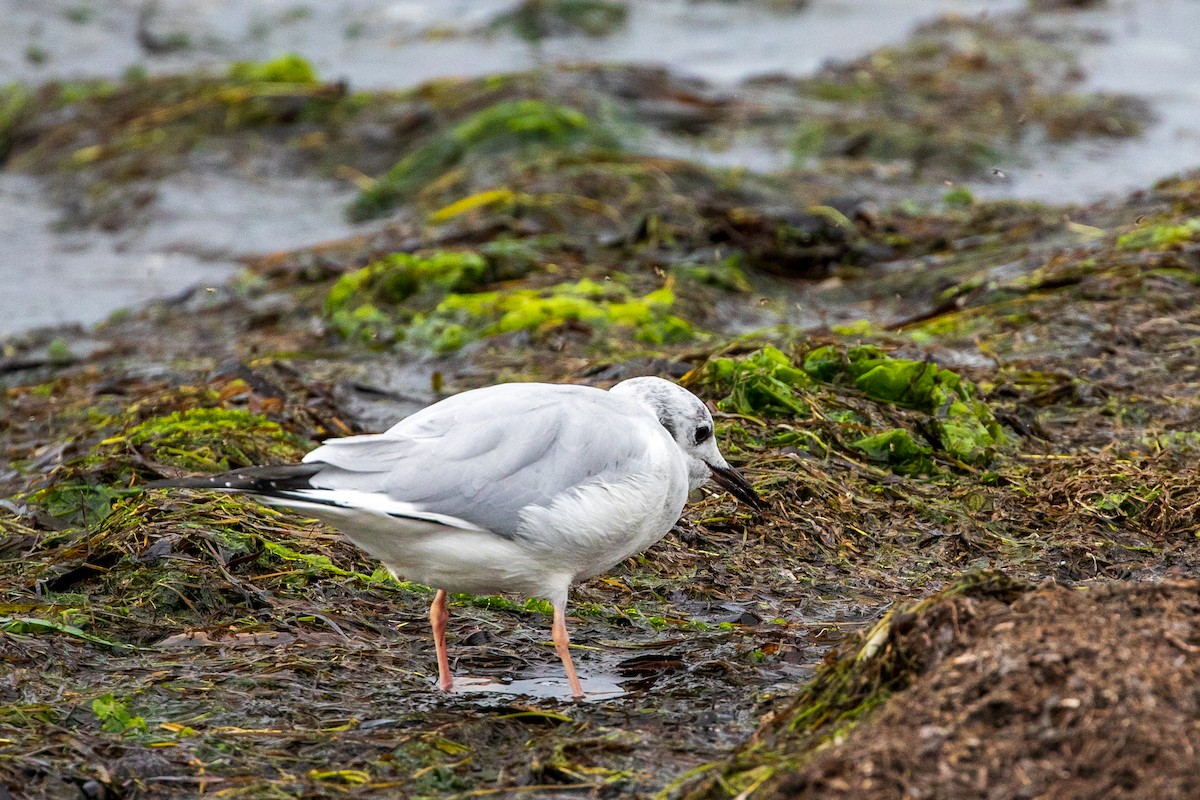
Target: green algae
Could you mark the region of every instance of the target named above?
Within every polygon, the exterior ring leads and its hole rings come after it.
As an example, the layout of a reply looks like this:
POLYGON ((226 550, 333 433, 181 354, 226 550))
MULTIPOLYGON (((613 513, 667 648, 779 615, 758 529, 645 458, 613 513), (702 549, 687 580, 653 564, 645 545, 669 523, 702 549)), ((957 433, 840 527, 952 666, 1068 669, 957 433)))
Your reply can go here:
POLYGON ((859 319, 848 323, 840 324, 834 324, 829 326, 831 332, 842 337, 868 337, 880 335, 881 331, 874 323, 866 319, 859 319))
POLYGON ((51 341, 47 349, 47 356, 50 362, 58 365, 70 363, 75 359, 66 340, 60 336, 51 341))
POLYGON ((18 128, 27 118, 32 116, 35 105, 34 93, 20 83, 11 83, 0 87, 0 163, 5 160, 13 147, 15 135, 18 128))
POLYGON ((1141 135, 1144 126, 1145 112, 1134 99, 1128 96, 1103 92, 1085 95, 1058 92, 1036 97, 1033 102, 1031 112, 1044 128, 1050 140, 1058 142, 1074 141, 1086 137, 1123 138, 1141 135))
POLYGON ((339 577, 350 577, 371 582, 375 579, 374 574, 367 576, 362 573, 345 569, 336 565, 328 555, 302 552, 275 541, 263 539, 261 545, 265 551, 281 561, 303 564, 312 575, 329 575, 339 577))
POLYGON ((1194 455, 1200 454, 1200 431, 1172 431, 1146 435, 1143 440, 1145 445, 1157 451, 1172 451, 1194 455))
POLYGON ((241 82, 257 82, 311 85, 318 83, 318 74, 309 61, 295 53, 287 53, 275 59, 260 62, 250 61, 241 61, 233 63, 228 70, 228 74, 231 79, 241 82))
POLYGON ((942 197, 942 202, 949 207, 964 208, 972 206, 976 201, 975 197, 968 187, 959 185, 952 188, 945 192, 942 197))
MULTIPOLYGON (((965 464, 987 464, 1007 439, 989 406, 977 397, 977 388, 956 373, 931 363, 891 358, 879 347, 863 345, 846 348, 826 345, 809 350, 798 364, 777 348, 769 347, 743 357, 711 359, 704 369, 703 380, 726 394, 717 404, 721 410, 753 417, 810 417, 815 406, 828 406, 815 395, 822 384, 853 387, 874 401, 920 411, 925 417, 917 433, 894 428, 854 438, 847 446, 903 474, 921 474, 933 471, 929 456, 935 449, 965 464)), ((836 409, 825 417, 862 430, 862 421, 854 415, 839 416, 836 409)))
POLYGON ((487 261, 480 255, 470 252, 436 251, 422 256, 403 253, 391 254, 361 269, 343 275, 328 292, 324 305, 324 313, 337 333, 344 338, 370 342, 387 342, 395 338, 396 321, 379 307, 397 306, 423 290, 441 294, 479 288, 484 285, 488 267, 487 261))
POLYGON ((112 692, 108 692, 92 701, 91 707, 92 711, 101 722, 103 731, 125 735, 131 733, 146 733, 149 727, 142 716, 132 714, 129 710, 127 701, 116 697, 112 692))
POLYGON ((1153 225, 1119 236, 1117 240, 1117 247, 1124 250, 1167 250, 1200 239, 1200 218, 1193 218, 1177 224, 1169 224, 1153 225))
POLYGON ((259 464, 278 463, 296 459, 309 448, 303 438, 285 432, 280 425, 260 415, 241 409, 196 408, 149 419, 120 434, 101 441, 93 450, 92 457, 104 456, 126 446, 136 450, 157 462, 189 470, 216 471, 259 464))
POLYGON ((576 282, 559 284, 544 290, 518 289, 448 295, 431 313, 417 315, 405 333, 406 340, 441 353, 454 350, 475 339, 515 332, 542 334, 566 324, 581 324, 593 332, 628 333, 637 341, 650 345, 676 344, 693 339, 698 334, 686 321, 669 313, 676 301, 672 288, 665 287, 638 297, 615 281, 603 284, 585 278, 576 282))
POLYGON ((716 404, 723 411, 753 416, 770 415, 793 415, 803 417, 810 415, 810 405, 798 396, 797 390, 816 387, 804 370, 795 367, 788 356, 776 348, 768 346, 743 358, 719 358, 710 360, 706 366, 706 378, 722 386, 729 393, 716 404))
POLYGON ((567 324, 597 334, 629 335, 637 341, 653 345, 676 344, 693 339, 697 333, 687 322, 670 313, 677 299, 670 285, 637 297, 627 286, 625 276, 616 273, 603 283, 585 278, 540 289, 516 288, 481 291, 490 282, 520 278, 541 264, 541 242, 501 239, 481 247, 479 252, 436 251, 422 255, 394 254, 341 277, 325 296, 324 312, 332 329, 343 338, 381 346, 399 344, 409 349, 450 353, 477 339, 522 331, 539 336, 567 324))
POLYGON ((348 94, 343 86, 321 82, 312 66, 299 56, 289 55, 267 62, 238 62, 224 75, 201 74, 127 78, 116 84, 108 81, 78 81, 46 84, 34 91, 0 93, 0 148, 20 139, 23 145, 10 154, 18 168, 41 172, 98 168, 94 190, 98 192, 131 178, 160 175, 178 166, 179 159, 209 138, 253 130, 290 127, 300 123, 329 124, 361 111, 361 100, 348 94))
POLYGON ((743 266, 743 257, 739 254, 734 254, 709 263, 687 262, 673 266, 671 272, 682 279, 703 285, 718 288, 726 291, 740 293, 749 293, 752 289, 743 266))
POLYGON ((563 236, 546 234, 537 236, 518 238, 503 235, 479 246, 479 252, 487 261, 489 282, 506 281, 522 278, 543 267, 547 260, 547 252, 563 244, 563 236))
POLYGON ((250 387, 235 378, 220 389, 184 385, 159 392, 121 409, 100 405, 69 409, 61 415, 63 424, 85 424, 96 434, 91 444, 82 443, 81 452, 46 475, 25 498, 64 526, 90 526, 105 521, 122 500, 139 493, 138 483, 148 476, 160 477, 164 470, 215 471, 259 464, 295 461, 312 446, 310 442, 266 417, 241 408, 225 408, 223 397, 236 397, 250 387))
POLYGON ((372 300, 388 304, 401 303, 426 286, 433 286, 449 291, 464 291, 479 288, 485 283, 487 263, 480 255, 470 252, 436 251, 430 254, 421 256, 404 253, 394 253, 361 269, 343 276, 330 290, 326 302, 326 312, 346 307, 364 296, 372 300))
POLYGON ((499 102, 476 112, 405 157, 355 199, 348 212, 350 219, 358 221, 383 215, 470 158, 486 160, 509 154, 530 158, 548 152, 568 152, 591 149, 613 150, 617 147, 617 140, 608 130, 592 121, 586 114, 574 108, 537 99, 519 99, 499 102))
MULTIPOLYGON (((128 609, 127 614, 138 620, 172 618, 198 623, 213 612, 228 619, 244 612, 246 603, 259 607, 269 606, 267 591, 288 594, 323 578, 353 575, 358 586, 370 586, 368 564, 352 547, 335 542, 336 548, 306 536, 299 518, 240 496, 209 492, 188 492, 184 503, 171 492, 154 491, 125 497, 116 502, 109 517, 84 532, 82 542, 87 564, 97 564, 86 585, 89 596, 103 596, 108 604, 128 609)), ((67 553, 80 553, 80 544, 65 543, 67 553)))
POLYGON ((43 635, 57 633, 114 649, 131 649, 130 645, 102 638, 89 633, 78 626, 63 622, 39 618, 23 617, 6 617, 0 617, 0 632, 12 635, 22 636, 43 635))
POLYGON ((932 448, 918 443, 906 429, 890 429, 882 433, 864 437, 848 443, 849 447, 860 452, 873 461, 886 464, 899 474, 928 474, 936 471, 931 458, 932 448))
POLYGON ((110 515, 113 503, 128 492, 94 479, 67 480, 30 494, 29 501, 40 506, 52 517, 68 523, 86 525, 101 522, 110 515))
POLYGON ((996 447, 1005 443, 1007 439, 990 408, 978 398, 975 386, 954 372, 930 363, 891 358, 878 348, 867 346, 850 347, 844 354, 837 348, 830 345, 810 351, 804 359, 805 372, 816 379, 833 382, 842 379, 853 379, 854 385, 872 399, 914 409, 929 415, 930 431, 938 446, 947 453, 968 464, 986 464, 991 460, 996 447))

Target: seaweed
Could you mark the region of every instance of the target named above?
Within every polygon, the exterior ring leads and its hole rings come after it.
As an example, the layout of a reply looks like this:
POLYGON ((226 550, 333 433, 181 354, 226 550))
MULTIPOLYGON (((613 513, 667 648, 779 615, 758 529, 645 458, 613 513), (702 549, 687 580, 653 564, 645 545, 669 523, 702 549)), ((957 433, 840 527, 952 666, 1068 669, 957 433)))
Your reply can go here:
POLYGON ((849 638, 825 657, 811 680, 803 685, 788 705, 776 711, 756 734, 726 758, 692 771, 662 793, 680 800, 724 800, 731 797, 748 797, 761 790, 765 796, 778 777, 798 771, 828 744, 839 742, 896 693, 905 690, 955 645, 951 642, 929 640, 929 634, 958 616, 960 606, 973 600, 993 600, 1010 605, 1033 588, 1030 584, 1001 573, 984 571, 966 574, 942 591, 891 610, 871 628, 849 638))
MULTIPOLYGON (((975 386, 954 372, 931 363, 892 358, 877 346, 861 345, 843 348, 833 344, 809 349, 797 363, 773 346, 739 358, 718 358, 707 362, 703 380, 727 395, 717 403, 722 410, 754 417, 811 417, 814 407, 824 407, 817 391, 820 384, 851 385, 871 400, 921 412, 923 417, 914 423, 915 430, 889 429, 855 437, 847 446, 904 474, 929 473, 933 467, 928 457, 934 449, 963 464, 986 465, 994 458, 997 448, 1010 441, 987 404, 978 398, 975 386)), ((861 421, 850 420, 851 428, 862 431, 861 421)), ((838 415, 825 413, 827 419, 838 415)))
POLYGON ((520 99, 499 102, 476 112, 406 156, 358 196, 347 211, 351 220, 359 221, 383 215, 470 158, 478 160, 489 159, 512 153, 524 158, 533 158, 548 152, 562 153, 590 149, 615 150, 618 145, 615 136, 577 109, 536 99, 520 99))
POLYGON ((486 282, 488 263, 480 254, 469 252, 436 251, 422 256, 403 253, 394 253, 339 278, 326 295, 324 311, 334 329, 342 338, 373 342, 388 342, 394 338, 396 322, 380 308, 399 306, 422 290, 441 296, 449 292, 481 288, 486 282))
POLYGON ((491 24, 492 30, 509 28, 524 40, 537 42, 550 36, 580 34, 596 38, 611 35, 626 25, 629 11, 626 3, 615 0, 522 0, 514 10, 499 15, 491 24))
MULTIPOLYGON (((822 158, 828 168, 838 161, 898 162, 907 164, 914 175, 933 170, 949 175, 983 175, 1001 158, 1010 155, 1025 130, 1036 125, 1054 142, 1089 137, 1126 137, 1138 135, 1151 113, 1143 101, 1126 95, 1076 93, 1078 79, 1073 56, 1063 48, 1041 41, 1032 41, 1020 18, 973 20, 963 17, 941 19, 923 26, 903 45, 885 48, 851 62, 828 65, 815 76, 797 81, 794 89, 806 104, 806 113, 794 132, 792 150, 797 159, 822 158)), ((971 196, 955 190, 947 196, 948 202, 961 203, 971 196)))
POLYGON ((1193 218, 1177 224, 1152 225, 1121 235, 1116 242, 1118 248, 1129 250, 1166 250, 1178 247, 1200 238, 1200 218, 1193 218))
POLYGON ((101 441, 92 451, 92 457, 102 457, 118 449, 133 448, 154 461, 192 471, 218 471, 253 465, 285 462, 299 457, 309 448, 304 440, 283 430, 280 425, 260 415, 241 409, 198 408, 149 419, 120 434, 101 441))
POLYGON ((804 370, 796 367, 788 356, 776 348, 768 346, 741 358, 718 358, 710 360, 706 366, 706 378, 729 394, 718 402, 718 407, 723 411, 756 416, 765 415, 792 415, 802 417, 809 416, 810 406, 797 394, 797 390, 816 388, 815 383, 804 370))
POLYGON ((566 325, 581 326, 586 335, 631 333, 634 340, 651 345, 677 344, 694 339, 698 333, 684 320, 670 313, 676 298, 669 285, 637 298, 617 283, 601 284, 586 278, 574 283, 561 283, 547 290, 521 289, 448 295, 429 314, 418 314, 403 333, 406 341, 440 352, 455 351, 471 340, 509 333, 522 332, 541 335, 566 325))

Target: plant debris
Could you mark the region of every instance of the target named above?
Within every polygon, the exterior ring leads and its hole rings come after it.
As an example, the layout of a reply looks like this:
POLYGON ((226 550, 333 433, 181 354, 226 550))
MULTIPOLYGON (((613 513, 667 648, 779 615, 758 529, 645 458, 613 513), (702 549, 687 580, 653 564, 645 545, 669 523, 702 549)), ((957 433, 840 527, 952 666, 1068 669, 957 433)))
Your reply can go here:
POLYGON ((67 222, 125 227, 137 218, 132 195, 206 152, 266 155, 282 168, 348 176, 359 189, 351 214, 387 217, 359 237, 254 258, 238 280, 115 316, 92 331, 37 330, 5 342, 0 359, 0 655, 0 782, 31 796, 156 796, 459 797, 526 793, 706 797, 1105 794, 1188 796, 1195 579, 1200 572, 1200 371, 1200 176, 1191 173, 1083 210, 987 200, 914 183, 940 170, 969 176, 995 148, 1023 147, 1022 114, 1046 136, 1132 134, 1138 110, 1126 101, 1074 96, 1071 62, 1013 21, 941 22, 905 45, 803 81, 756 81, 737 99, 657 69, 604 66, 430 83, 406 93, 359 93, 322 79, 295 55, 212 74, 6 88, 0 95, 0 150, 7 168, 52 175, 64 194, 88 199, 67 222), (379 428, 442 395, 513 379, 610 384, 643 373, 676 378, 713 407, 721 446, 766 502, 753 513, 716 491, 699 493, 674 531, 649 551, 572 590, 573 647, 591 702, 567 705, 542 600, 458 596, 450 604, 454 671, 478 682, 450 696, 433 693, 428 588, 397 581, 325 527, 235 496, 144 489, 159 476, 295 460, 321 439, 379 428), (795 128, 802 118, 819 127, 820 174, 801 169, 780 180, 658 155, 645 142, 795 128), (781 94, 825 105, 818 115, 766 100, 781 94))

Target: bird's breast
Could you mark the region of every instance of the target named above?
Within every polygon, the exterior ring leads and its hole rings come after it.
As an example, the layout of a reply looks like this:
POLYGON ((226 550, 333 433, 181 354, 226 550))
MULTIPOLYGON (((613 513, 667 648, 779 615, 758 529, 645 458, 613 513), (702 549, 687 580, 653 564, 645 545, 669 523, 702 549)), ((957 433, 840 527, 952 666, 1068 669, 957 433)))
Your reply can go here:
POLYGON ((564 493, 548 507, 531 507, 523 510, 520 537, 523 544, 566 569, 579 580, 600 574, 629 557, 646 549, 669 532, 681 514, 687 495, 687 469, 681 453, 663 448, 644 461, 644 467, 617 480, 598 480, 584 484, 564 493))

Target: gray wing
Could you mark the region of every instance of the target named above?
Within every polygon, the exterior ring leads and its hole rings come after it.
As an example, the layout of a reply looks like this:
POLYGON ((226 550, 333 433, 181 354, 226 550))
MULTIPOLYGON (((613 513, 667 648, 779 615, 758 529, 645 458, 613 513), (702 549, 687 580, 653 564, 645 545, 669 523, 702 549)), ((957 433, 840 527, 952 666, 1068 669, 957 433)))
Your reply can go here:
POLYGON ((385 493, 390 500, 412 504, 417 510, 455 517, 509 538, 516 534, 522 509, 530 505, 549 506, 560 493, 587 482, 623 477, 645 458, 645 437, 668 435, 654 418, 630 401, 590 387, 537 384, 508 384, 462 393, 414 414, 383 434, 333 439, 305 456, 306 463, 327 465, 309 480, 315 488, 385 493))

